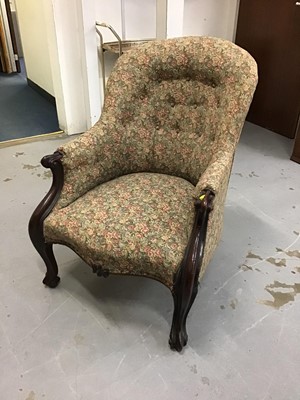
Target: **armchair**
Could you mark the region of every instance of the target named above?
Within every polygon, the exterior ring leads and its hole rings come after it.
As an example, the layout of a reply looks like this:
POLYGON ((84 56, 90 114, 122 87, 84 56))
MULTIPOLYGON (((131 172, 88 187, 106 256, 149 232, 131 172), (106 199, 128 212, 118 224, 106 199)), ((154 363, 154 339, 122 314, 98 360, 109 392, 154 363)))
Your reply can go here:
POLYGON ((197 294, 198 285, 220 239, 225 198, 236 145, 257 83, 257 70, 255 61, 247 52, 230 42, 211 37, 189 37, 151 42, 135 48, 119 58, 107 84, 104 108, 100 120, 89 131, 58 149, 55 153, 42 159, 42 165, 53 172, 53 182, 51 188, 34 212, 29 223, 29 233, 33 244, 45 263, 47 270, 43 283, 53 289, 59 283, 58 270, 52 249, 54 243, 69 246, 100 276, 115 274, 138 275, 158 280, 171 290, 174 301, 174 311, 169 343, 171 348, 180 352, 187 342, 186 319, 197 294))

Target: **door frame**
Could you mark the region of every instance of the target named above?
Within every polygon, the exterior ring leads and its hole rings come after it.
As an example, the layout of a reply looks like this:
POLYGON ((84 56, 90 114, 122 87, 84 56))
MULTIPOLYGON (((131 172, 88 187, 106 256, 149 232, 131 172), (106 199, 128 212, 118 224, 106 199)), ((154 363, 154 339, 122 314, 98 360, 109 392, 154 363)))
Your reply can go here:
POLYGON ((95 26, 94 0, 43 0, 43 5, 46 18, 46 32, 51 62, 51 69, 59 123, 60 128, 70 135, 84 132, 96 123, 100 116, 101 105, 102 101, 98 68, 97 42, 95 26))
POLYGON ((9 28, 9 32, 10 34, 13 51, 15 67, 16 67, 16 72, 21 72, 21 68, 19 59, 19 55, 18 50, 16 37, 12 14, 10 2, 10 0, 4 0, 5 4, 6 11, 9 28))
POLYGON ((6 43, 6 53, 8 57, 7 73, 17 72, 17 68, 16 64, 15 55, 13 47, 13 43, 10 28, 7 12, 8 10, 7 11, 5 0, 0 0, 0 12, 1 16, 0 17, 2 21, 3 25, 3 32, 5 37, 4 39, 6 43))

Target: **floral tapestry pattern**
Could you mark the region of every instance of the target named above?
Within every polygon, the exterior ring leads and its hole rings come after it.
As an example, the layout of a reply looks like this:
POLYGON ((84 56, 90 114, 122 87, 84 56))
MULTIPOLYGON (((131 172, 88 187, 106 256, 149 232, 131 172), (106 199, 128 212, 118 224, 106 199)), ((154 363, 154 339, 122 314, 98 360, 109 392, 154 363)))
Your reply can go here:
POLYGON ((257 66, 252 57, 244 50, 230 42, 220 39, 208 37, 190 37, 150 42, 134 48, 119 58, 107 84, 104 108, 99 122, 87 132, 59 149, 64 154, 63 161, 65 180, 61 195, 54 209, 44 223, 45 240, 68 244, 89 264, 100 264, 114 272, 151 276, 172 288, 172 278, 182 259, 194 218, 193 198, 198 197, 202 190, 209 188, 215 192, 214 208, 209 219, 206 245, 201 276, 210 260, 220 238, 226 192, 236 146, 257 82, 257 66))

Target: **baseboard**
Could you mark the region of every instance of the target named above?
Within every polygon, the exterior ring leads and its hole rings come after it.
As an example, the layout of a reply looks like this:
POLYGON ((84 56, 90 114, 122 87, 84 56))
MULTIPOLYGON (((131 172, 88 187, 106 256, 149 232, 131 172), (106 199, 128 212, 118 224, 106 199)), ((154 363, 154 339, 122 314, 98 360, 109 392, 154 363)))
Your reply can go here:
POLYGON ((300 164, 300 156, 292 155, 290 159, 295 162, 300 164))
POLYGON ((35 90, 37 92, 46 99, 52 104, 55 106, 56 106, 56 104, 55 97, 50 94, 38 85, 28 78, 27 79, 28 86, 35 90))
POLYGON ((9 147, 17 145, 24 144, 32 142, 50 139, 61 139, 69 137, 62 131, 56 131, 58 132, 54 132, 43 134, 22 138, 14 139, 9 140, 0 142, 0 149, 2 148, 9 147))

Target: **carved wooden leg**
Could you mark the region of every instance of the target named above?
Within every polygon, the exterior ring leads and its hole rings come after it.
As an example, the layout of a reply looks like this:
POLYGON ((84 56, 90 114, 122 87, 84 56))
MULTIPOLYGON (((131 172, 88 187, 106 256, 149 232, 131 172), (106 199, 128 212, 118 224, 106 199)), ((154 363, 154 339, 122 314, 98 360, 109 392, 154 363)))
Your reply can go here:
POLYGON ((174 277, 174 284, 172 292, 174 301, 174 311, 169 343, 172 349, 179 351, 187 344, 188 337, 186 329, 186 322, 188 314, 197 295, 198 289, 198 280, 203 258, 208 220, 209 213, 212 209, 212 202, 215 194, 209 190, 207 190, 200 194, 199 200, 195 201, 195 219, 194 224, 182 263, 174 277))
POLYGON ((180 287, 179 291, 175 289, 173 293, 174 307, 173 319, 172 324, 170 335, 169 344, 172 349, 180 352, 187 343, 188 339, 186 328, 186 322, 188 314, 197 295, 198 289, 198 284, 193 284, 188 287, 186 286, 185 294, 180 287))
POLYGON ((30 220, 29 225, 29 233, 31 241, 35 248, 42 258, 45 263, 47 270, 46 274, 43 280, 44 284, 51 288, 55 288, 58 284, 60 280, 58 276, 58 269, 54 254, 53 253, 53 243, 45 243, 45 239, 43 233, 42 225, 40 221, 36 221, 33 214, 30 220))
POLYGON ((53 252, 53 244, 44 242, 44 237, 36 237, 37 232, 29 227, 30 237, 33 244, 45 263, 47 270, 46 274, 42 282, 47 286, 51 288, 55 288, 58 284, 60 280, 58 273, 58 269, 56 261, 53 252))
POLYGON ((173 295, 174 303, 174 310, 172 324, 169 341, 170 348, 179 352, 180 352, 187 342, 187 336, 185 322, 186 321, 185 316, 188 305, 184 303, 175 295, 173 295))
MULTIPOLYGON (((193 291, 192 294, 188 308, 186 311, 185 317, 184 321, 183 326, 185 330, 185 335, 187 340, 188 340, 188 336, 186 330, 186 321, 191 308, 195 300, 198 293, 198 281, 196 284, 194 283, 193 291)), ((187 341, 186 342, 187 344, 187 341)))
POLYGON ((55 152, 54 154, 43 157, 41 163, 46 168, 50 168, 53 175, 53 179, 51 187, 49 191, 36 208, 31 217, 29 223, 29 232, 30 238, 34 246, 46 264, 47 271, 43 283, 49 287, 54 288, 58 285, 60 279, 58 276, 58 267, 53 252, 52 243, 46 243, 43 231, 43 226, 45 218, 49 215, 57 201, 62 188, 64 179, 63 172, 63 167, 61 161, 63 154, 59 152, 55 152))
POLYGON ((43 283, 47 286, 51 288, 55 288, 58 284, 60 280, 60 278, 58 275, 58 269, 56 261, 53 252, 52 244, 45 244, 45 248, 43 254, 40 253, 46 265, 47 271, 45 276, 43 280, 43 283))

